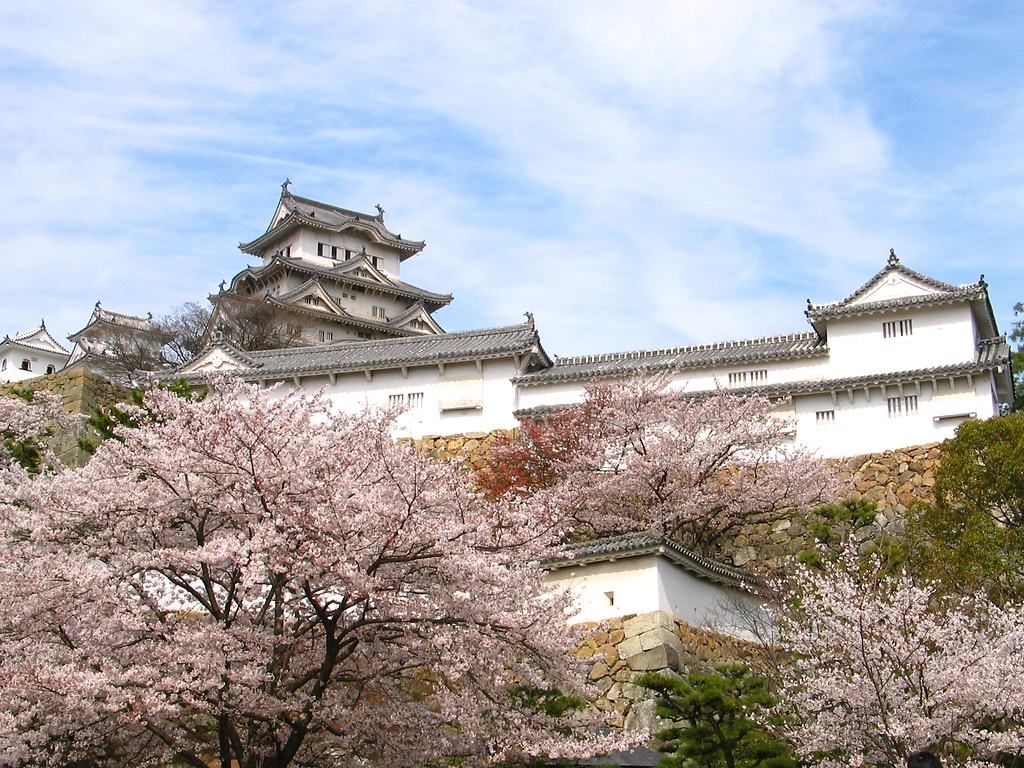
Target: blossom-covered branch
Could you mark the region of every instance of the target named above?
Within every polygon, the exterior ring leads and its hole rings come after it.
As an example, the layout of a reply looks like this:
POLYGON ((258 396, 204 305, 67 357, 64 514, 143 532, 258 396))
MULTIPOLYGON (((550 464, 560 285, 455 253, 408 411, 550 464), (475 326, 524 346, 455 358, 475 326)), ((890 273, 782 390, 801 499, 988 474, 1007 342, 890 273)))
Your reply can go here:
POLYGON ((465 474, 390 440, 386 415, 337 416, 326 400, 219 381, 213 395, 197 403, 154 389, 145 404, 158 417, 103 444, 84 469, 27 481, 18 490, 30 535, 0 553, 0 693, 0 765, 55 766, 86 759, 98 765, 164 766, 173 759, 189 765, 332 766, 369 762, 418 766, 442 756, 503 758, 522 753, 576 754, 595 748, 571 736, 554 736, 544 715, 516 704, 515 689, 580 691, 572 669, 573 638, 565 627, 566 597, 547 590, 535 562, 549 555, 560 534, 522 536, 543 527, 531 506, 486 500, 468 488, 465 474))

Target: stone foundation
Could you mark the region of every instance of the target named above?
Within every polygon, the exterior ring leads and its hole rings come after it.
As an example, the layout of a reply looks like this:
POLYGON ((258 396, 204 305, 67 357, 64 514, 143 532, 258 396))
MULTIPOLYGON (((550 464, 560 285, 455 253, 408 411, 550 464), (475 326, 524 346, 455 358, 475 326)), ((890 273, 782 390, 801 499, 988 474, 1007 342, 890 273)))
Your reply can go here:
POLYGON ((823 524, 831 529, 830 540, 837 542, 851 536, 860 543, 876 540, 884 534, 902 534, 905 513, 913 503, 932 501, 941 444, 935 443, 835 461, 840 480, 845 490, 835 502, 847 498, 864 498, 876 503, 878 510, 874 520, 870 524, 860 526, 828 520, 817 515, 800 512, 771 524, 757 523, 741 527, 735 535, 721 542, 717 557, 722 560, 758 573, 767 573, 778 570, 804 553, 813 552, 820 541, 815 534, 823 524))
POLYGON ((61 396, 65 412, 73 416, 80 417, 79 426, 73 433, 55 436, 54 448, 62 462, 79 466, 88 458, 78 447, 78 439, 81 434, 80 425, 98 409, 111 406, 128 399, 128 391, 83 366, 80 366, 55 373, 19 382, 0 385, 0 396, 8 394, 14 390, 28 390, 34 392, 47 392, 61 396))
POLYGON ((601 693, 593 703, 597 709, 608 714, 610 723, 617 727, 649 727, 653 714, 653 703, 636 705, 651 699, 651 693, 633 682, 637 674, 643 672, 662 672, 685 674, 693 670, 706 668, 717 662, 749 658, 752 648, 740 640, 691 626, 661 611, 642 614, 625 616, 594 625, 585 625, 584 630, 593 629, 577 650, 577 656, 591 662, 588 676, 589 682, 601 693))

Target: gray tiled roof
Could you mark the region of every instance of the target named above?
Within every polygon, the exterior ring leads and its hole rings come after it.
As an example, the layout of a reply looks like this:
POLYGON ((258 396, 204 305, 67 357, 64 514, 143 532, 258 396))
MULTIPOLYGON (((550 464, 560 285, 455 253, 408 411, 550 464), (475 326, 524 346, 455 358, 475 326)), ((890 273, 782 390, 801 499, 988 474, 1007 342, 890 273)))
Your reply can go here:
MULTIPOLYGON (((979 340, 975 359, 956 364, 832 379, 808 380, 749 387, 723 389, 729 395, 761 395, 772 398, 890 385, 955 376, 984 373, 1009 363, 1010 349, 1005 337, 979 340)), ((570 404, 554 404, 516 410, 514 414, 519 419, 538 418, 550 413, 574 407, 570 404)), ((706 397, 716 390, 702 390, 678 393, 680 397, 706 397)))
POLYGON ((248 275, 258 279, 278 269, 286 268, 317 277, 322 277, 338 282, 359 286, 397 295, 423 302, 436 308, 449 304, 454 299, 451 294, 434 293, 397 279, 392 279, 390 285, 346 273, 336 268, 319 267, 301 259, 293 257, 275 257, 268 265, 248 267, 232 277, 231 290, 235 289, 240 279, 248 275))
POLYGON ((425 242, 405 239, 402 235, 391 232, 385 225, 382 216, 353 211, 289 193, 282 195, 281 201, 288 214, 273 226, 263 235, 248 243, 243 243, 239 246, 242 251, 248 253, 259 253, 281 233, 294 227, 302 225, 334 231, 340 231, 352 227, 356 227, 372 231, 382 243, 403 252, 403 259, 421 251, 425 246, 425 242))
POLYGON ((958 286, 935 279, 918 272, 904 265, 891 250, 887 264, 873 276, 852 293, 836 304, 844 305, 854 301, 864 295, 868 289, 887 273, 891 271, 899 272, 905 276, 929 286, 940 292, 946 292, 956 290, 958 286))
POLYGON ((929 277, 904 265, 891 249, 886 265, 856 290, 841 301, 815 305, 809 299, 806 314, 810 323, 819 331, 818 322, 831 318, 890 311, 897 311, 905 308, 934 305, 966 300, 987 299, 987 286, 982 277, 975 283, 958 286, 929 277), (869 289, 888 273, 898 273, 933 289, 937 293, 856 304, 852 303, 865 295, 869 289))
POLYGON ((45 322, 38 328, 18 333, 13 336, 5 335, 1 343, 8 342, 27 348, 54 354, 59 354, 68 355, 69 351, 54 338, 46 328, 45 322), (41 332, 46 338, 55 348, 37 344, 32 342, 31 339, 41 332))
POLYGON ((786 360, 827 355, 827 345, 813 332, 745 340, 662 349, 574 357, 558 358, 554 366, 546 370, 517 377, 514 382, 525 385, 626 375, 641 371, 680 370, 684 369, 772 360, 786 360))
POLYGON ((97 303, 86 326, 68 337, 71 341, 77 341, 80 336, 95 325, 107 325, 147 333, 154 330, 154 324, 151 316, 143 317, 130 315, 105 309, 97 303))
POLYGON ((276 297, 270 296, 267 301, 282 310, 312 317, 320 321, 343 326, 357 327, 380 332, 392 336, 401 337, 421 335, 416 332, 396 327, 390 322, 382 322, 356 316, 346 311, 342 308, 339 314, 303 304, 283 302, 276 297))
MULTIPOLYGON (((550 364, 533 323, 529 321, 519 325, 406 338, 342 343, 276 350, 255 351, 244 353, 255 365, 231 373, 246 379, 259 379, 392 368, 517 355, 535 354, 539 365, 550 364)), ((202 372, 186 374, 190 377, 198 377, 202 372)))
POLYGON ((987 296, 985 286, 980 283, 956 287, 937 293, 911 296, 858 304, 849 304, 843 303, 820 305, 810 305, 805 313, 811 322, 831 318, 887 311, 892 311, 908 308, 949 303, 959 301, 981 299, 987 296))
POLYGON ((731 586, 756 586, 762 583, 759 578, 745 571, 712 560, 690 550, 662 536, 655 536, 648 533, 633 533, 571 545, 566 550, 567 556, 545 562, 544 568, 555 570, 591 563, 652 554, 661 554, 696 575, 713 581, 731 586))

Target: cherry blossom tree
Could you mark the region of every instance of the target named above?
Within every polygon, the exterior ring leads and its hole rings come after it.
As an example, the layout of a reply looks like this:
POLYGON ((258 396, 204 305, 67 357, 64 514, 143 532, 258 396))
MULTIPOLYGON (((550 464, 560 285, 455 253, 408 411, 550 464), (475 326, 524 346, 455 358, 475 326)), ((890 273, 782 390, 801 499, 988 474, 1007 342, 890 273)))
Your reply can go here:
POLYGON ((10 473, 18 474, 14 467, 18 466, 27 471, 39 471, 45 462, 54 458, 46 440, 58 431, 70 429, 73 425, 69 416, 64 412, 60 398, 48 392, 35 392, 28 390, 16 390, 8 395, 0 396, 0 471, 6 474, 8 482, 13 482, 10 473))
POLYGON ((146 395, 147 425, 122 429, 84 468, 20 480, 2 503, 3 546, 0 557, 0 766, 261 766, 424 765, 442 755, 493 761, 523 754, 575 755, 605 748, 583 715, 570 716, 555 733, 542 709, 527 706, 545 691, 580 692, 571 659, 575 641, 565 623, 568 598, 545 587, 537 564, 565 532, 538 517, 537 508, 514 500, 488 501, 469 488, 465 474, 389 439, 390 415, 335 416, 326 400, 219 381, 208 398, 196 403, 156 389, 146 395))
POLYGON ((789 607, 781 614, 778 629, 782 646, 794 659, 784 678, 780 695, 790 724, 788 735, 802 756, 823 766, 903 765, 908 754, 921 749, 936 751, 950 763, 995 761, 1004 755, 1019 756, 1024 748, 1024 611, 1020 605, 998 606, 982 596, 942 596, 933 583, 918 584, 907 575, 885 576, 878 560, 865 567, 852 548, 822 571, 803 569, 797 574, 789 607))
POLYGON ((549 509, 551 517, 569 516, 578 536, 594 536, 647 530, 676 539, 698 549, 706 549, 724 534, 745 523, 773 521, 795 509, 827 499, 838 492, 835 474, 824 462, 786 440, 791 423, 777 412, 777 405, 763 396, 734 396, 722 390, 692 395, 670 391, 665 377, 640 376, 620 382, 589 387, 583 404, 525 424, 519 435, 497 444, 480 476, 481 486, 491 495, 529 496, 549 509))

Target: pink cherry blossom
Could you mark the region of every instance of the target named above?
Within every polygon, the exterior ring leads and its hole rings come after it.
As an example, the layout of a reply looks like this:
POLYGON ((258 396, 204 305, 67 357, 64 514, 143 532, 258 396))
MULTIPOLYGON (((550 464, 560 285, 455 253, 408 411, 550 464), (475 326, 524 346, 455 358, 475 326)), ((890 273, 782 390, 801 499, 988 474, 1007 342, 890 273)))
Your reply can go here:
POLYGON ((884 576, 878 564, 864 569, 853 550, 848 550, 840 562, 821 572, 803 568, 796 577, 794 600, 780 618, 779 629, 783 647, 795 656, 782 690, 782 710, 791 716, 788 735, 803 756, 825 766, 889 765, 900 768, 909 752, 932 748, 954 765, 970 755, 976 761, 994 760, 999 753, 1019 754, 1024 745, 1024 610, 1020 605, 997 606, 982 596, 941 597, 930 584, 917 584, 909 575, 884 576))
POLYGON ((582 404, 551 419, 550 426, 561 438, 548 441, 544 423, 527 425, 518 441, 501 446, 491 461, 491 488, 509 488, 508 492, 521 495, 524 475, 541 479, 533 501, 549 508, 551 519, 571 518, 564 524, 578 535, 588 536, 650 530, 702 550, 743 523, 775 520, 795 509, 831 498, 839 491, 833 468, 788 440, 793 421, 780 413, 780 403, 754 395, 739 396, 720 390, 692 395, 669 390, 667 377, 647 375, 590 387, 582 404))
POLYGON ((577 640, 565 624, 568 598, 545 587, 537 563, 555 552, 565 528, 546 520, 544 507, 513 500, 488 501, 468 487, 466 472, 417 454, 412 446, 391 440, 389 414, 337 415, 323 397, 269 392, 222 379, 207 399, 193 403, 159 390, 146 395, 155 422, 137 429, 123 429, 80 470, 13 478, 1 503, 5 545, 0 551, 0 766, 65 766, 81 760, 100 766, 256 766, 422 765, 445 755, 492 762, 527 754, 576 755, 599 752, 619 742, 594 737, 589 715, 569 717, 569 732, 554 732, 546 716, 515 704, 508 691, 515 685, 585 694, 572 652, 577 640))

